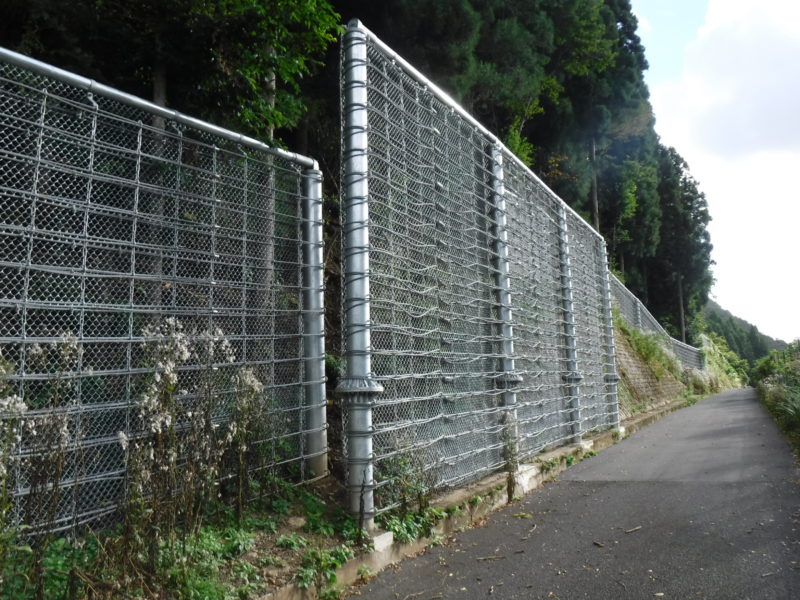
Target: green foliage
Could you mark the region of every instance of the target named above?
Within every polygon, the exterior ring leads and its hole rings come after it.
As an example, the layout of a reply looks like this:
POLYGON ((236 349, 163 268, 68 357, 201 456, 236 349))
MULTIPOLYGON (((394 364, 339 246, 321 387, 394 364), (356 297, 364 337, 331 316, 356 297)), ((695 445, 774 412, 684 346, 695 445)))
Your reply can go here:
POLYGON ((0 565, 0 579, 4 583, 0 588, 0 597, 4 600, 25 600, 39 596, 46 598, 56 598, 65 597, 65 590, 74 590, 81 589, 82 585, 77 575, 96 560, 99 552, 97 541, 93 538, 77 541, 64 538, 55 538, 43 547, 42 552, 34 554, 28 546, 13 546, 0 565), (35 563, 41 560, 41 586, 37 585, 37 581, 27 574, 37 572, 35 563))
POLYGON ((536 150, 534 145, 526 138, 522 134, 522 129, 526 119, 521 116, 516 116, 508 128, 505 139, 506 146, 526 165, 531 166, 534 162, 536 150))
POLYGON ((326 0, 300 0, 273 2, 265 0, 143 0, 133 3, 116 0, 77 0, 67 3, 50 0, 9 0, 0 29, 1 44, 142 96, 149 96, 152 90, 173 108, 271 140, 273 129, 296 126, 308 103, 300 90, 303 80, 320 66, 324 51, 337 37, 340 17, 326 0))
POLYGON ((401 512, 410 512, 415 505, 418 511, 424 510, 428 505, 431 489, 432 473, 426 472, 423 457, 407 448, 407 444, 402 442, 398 444, 401 449, 395 454, 381 461, 376 464, 376 480, 381 481, 386 481, 386 485, 382 486, 377 493, 381 504, 386 505, 392 505, 399 504, 401 512))
POLYGON ((551 459, 545 460, 538 459, 535 461, 539 464, 539 468, 542 473, 547 473, 555 469, 559 462, 555 457, 551 459))
POLYGON ((750 380, 748 375, 749 367, 748 363, 729 348, 724 338, 710 332, 705 338, 703 350, 707 369, 714 375, 722 377, 724 381, 718 383, 712 379, 710 392, 714 393, 732 387, 738 387, 745 384, 750 380))
POLYGON ((330 537, 334 535, 335 531, 334 523, 327 518, 325 503, 319 498, 311 494, 305 494, 302 499, 302 502, 306 516, 306 522, 304 529, 309 532, 320 534, 330 537))
POLYGON ((287 535, 281 535, 276 541, 276 546, 287 549, 294 550, 299 550, 307 546, 309 542, 306 538, 295 533, 292 533, 287 535))
POLYGON ((682 368, 676 357, 666 350, 666 340, 655 334, 644 332, 629 326, 624 320, 615 314, 615 326, 627 339, 632 347, 652 370, 656 377, 660 379, 670 374, 678 380, 682 379, 682 368))
POLYGON ((724 338, 729 348, 753 367, 758 359, 767 356, 771 350, 781 350, 786 348, 787 344, 780 340, 776 340, 761 333, 756 326, 735 316, 721 307, 714 300, 709 300, 702 312, 702 318, 699 324, 702 331, 714 333, 724 338))
POLYGON ((447 513, 444 509, 433 507, 428 507, 420 511, 407 513, 385 513, 378 516, 377 521, 382 528, 393 533, 394 539, 401 543, 410 543, 420 538, 430 537, 437 523, 445 518, 447 513))
POLYGON ((800 339, 781 350, 773 350, 765 357, 757 361, 753 371, 753 375, 758 385, 759 394, 762 400, 786 434, 796 451, 800 455, 800 339))
POLYGON ((345 544, 329 549, 315 548, 307 551, 303 554, 301 566, 296 575, 297 586, 305 589, 314 585, 318 592, 318 597, 338 597, 338 595, 330 596, 335 592, 339 592, 334 588, 326 586, 337 582, 336 571, 350 559, 354 557, 355 553, 349 545, 345 544))

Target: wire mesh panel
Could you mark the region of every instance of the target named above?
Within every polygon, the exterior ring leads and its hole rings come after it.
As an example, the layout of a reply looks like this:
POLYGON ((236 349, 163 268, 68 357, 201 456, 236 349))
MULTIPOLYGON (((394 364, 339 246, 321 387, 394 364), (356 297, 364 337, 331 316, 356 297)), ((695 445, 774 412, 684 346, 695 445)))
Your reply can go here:
POLYGON ((426 490, 463 483, 504 465, 511 454, 527 456, 611 423, 606 374, 613 374, 613 342, 606 329, 603 240, 571 210, 569 227, 563 223, 564 204, 488 132, 445 95, 358 23, 352 22, 343 43, 343 175, 345 282, 344 310, 347 374, 338 390, 348 398, 345 432, 351 510, 372 514, 373 499, 378 512, 409 501, 426 490), (573 255, 576 335, 572 335, 572 302, 565 297, 569 251, 573 255), (567 251, 567 229, 574 230, 575 250, 567 251), (579 396, 574 395, 576 377, 586 382, 579 396))
POLYGON ((564 443, 573 436, 573 421, 565 394, 563 378, 565 353, 559 242, 558 205, 560 201, 516 162, 508 160, 505 166, 504 178, 509 218, 509 236, 512 280, 516 367, 523 380, 517 388, 517 418, 521 456, 529 456, 547 447, 564 443))
POLYGON ((486 156, 487 140, 376 47, 368 47, 369 170, 371 247, 370 251, 371 319, 373 372, 384 388, 373 410, 376 497, 381 509, 403 502, 409 480, 426 487, 453 485, 502 465, 498 410, 495 293, 489 248, 491 224, 486 213, 490 182, 486 156))
POLYGON ((617 277, 612 274, 610 277, 611 290, 614 303, 623 319, 632 326, 637 328, 641 328, 640 304, 638 298, 626 288, 622 282, 617 277))
POLYGON ((705 369, 705 362, 703 354, 701 350, 692 346, 683 343, 671 337, 670 342, 673 352, 679 359, 684 367, 692 369, 701 370, 705 369))
MULTIPOLYGON (((239 144, 178 119, 173 120, 62 80, 0 60, 0 338, 4 360, 10 362, 15 392, 27 405, 15 482, 17 520, 57 530, 92 521, 115 510, 125 491, 127 441, 136 439, 142 427, 142 398, 152 381, 171 374, 156 359, 158 345, 167 338, 181 340, 186 350, 174 358, 176 396, 184 418, 191 420, 192 406, 208 401, 215 423, 224 422, 238 400, 243 373, 258 392, 267 425, 259 429, 259 460, 251 466, 278 469, 301 479, 309 474, 304 469, 303 301, 301 275, 301 165, 251 145, 239 144), (57 483, 56 492, 42 499, 48 481, 57 483)), ((175 425, 190 430, 189 420, 175 425)))
POLYGON ((583 378, 580 385, 581 431, 585 433, 607 425, 609 416, 606 412, 609 404, 605 396, 605 383, 604 376, 607 371, 602 343, 604 332, 603 293, 602 271, 606 267, 601 258, 601 240, 590 226, 573 212, 566 214, 572 263, 573 295, 577 357, 580 372, 583 378))

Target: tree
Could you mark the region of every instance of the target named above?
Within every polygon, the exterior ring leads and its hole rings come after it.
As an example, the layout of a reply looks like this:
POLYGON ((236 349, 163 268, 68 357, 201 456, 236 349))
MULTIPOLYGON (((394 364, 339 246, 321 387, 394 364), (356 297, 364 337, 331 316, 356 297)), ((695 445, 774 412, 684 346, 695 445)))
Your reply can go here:
POLYGON ((647 263, 647 285, 651 308, 657 318, 661 318, 671 325, 673 334, 686 338, 687 313, 692 315, 700 310, 706 303, 712 280, 710 272, 712 244, 706 227, 710 219, 704 194, 698 190, 697 183, 688 172, 688 166, 675 149, 659 146, 658 153, 660 182, 658 188, 662 211, 661 234, 658 251, 647 263))
POLYGON ((304 111, 304 103, 300 87, 303 78, 319 66, 326 47, 336 39, 339 17, 326 0, 143 0, 75 0, 67 3, 54 0, 7 0, 7 16, 0 30, 0 41, 3 45, 139 95, 152 98, 156 102, 270 140, 275 128, 295 127, 304 111))

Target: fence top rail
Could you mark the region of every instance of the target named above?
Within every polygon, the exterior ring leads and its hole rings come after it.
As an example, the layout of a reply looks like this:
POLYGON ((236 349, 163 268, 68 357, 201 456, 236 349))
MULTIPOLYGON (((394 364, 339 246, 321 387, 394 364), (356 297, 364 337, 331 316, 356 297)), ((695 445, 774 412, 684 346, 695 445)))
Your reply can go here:
POLYGON ((540 185, 550 195, 576 217, 586 224, 588 229, 598 238, 604 241, 603 237, 592 227, 571 207, 545 184, 542 180, 497 137, 476 119, 446 92, 431 81, 384 42, 358 19, 352 19, 347 26, 347 32, 360 31, 385 54, 413 78, 428 88, 428 90, 442 102, 451 108, 470 124, 488 138, 490 142, 500 147, 504 154, 512 160, 540 185))
POLYGON ((85 90, 90 93, 95 93, 164 118, 228 140, 238 144, 274 155, 309 169, 318 170, 318 162, 309 157, 270 146, 252 138, 167 108, 109 86, 10 50, 0 47, 0 61, 13 65, 85 90))
POLYGON ((671 342, 676 345, 687 350, 695 352, 699 352, 701 350, 698 348, 683 342, 675 338, 670 337, 671 342))

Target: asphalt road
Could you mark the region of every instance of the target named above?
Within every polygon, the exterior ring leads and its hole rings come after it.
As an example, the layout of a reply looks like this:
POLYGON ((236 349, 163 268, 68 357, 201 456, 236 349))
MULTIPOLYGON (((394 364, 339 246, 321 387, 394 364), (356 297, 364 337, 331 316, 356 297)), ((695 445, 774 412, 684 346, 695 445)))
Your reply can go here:
POLYGON ((734 599, 800 600, 800 477, 788 447, 751 389, 725 392, 674 413, 563 473, 561 478, 491 516, 486 526, 463 532, 442 545, 382 573, 354 593, 374 600, 503 599, 734 599))

